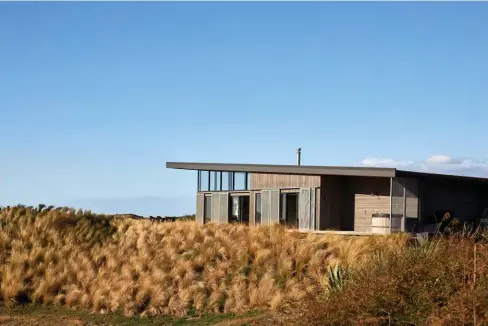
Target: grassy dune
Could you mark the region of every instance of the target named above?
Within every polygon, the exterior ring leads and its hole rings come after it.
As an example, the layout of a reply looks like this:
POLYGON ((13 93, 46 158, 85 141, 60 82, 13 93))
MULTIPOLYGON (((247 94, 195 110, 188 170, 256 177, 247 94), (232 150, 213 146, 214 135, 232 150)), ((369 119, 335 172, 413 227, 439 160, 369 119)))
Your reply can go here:
POLYGON ((301 301, 292 309, 284 312, 269 324, 320 326, 318 325, 488 325, 488 256, 487 233, 478 231, 474 233, 461 232, 456 234, 440 235, 428 241, 419 241, 399 250, 387 250, 370 260, 363 267, 350 269, 347 278, 343 283, 341 290, 317 298, 307 298, 301 301))
POLYGON ((334 280, 329 268, 337 266, 346 269, 363 265, 386 248, 404 248, 407 239, 403 236, 351 238, 332 236, 307 235, 286 231, 279 227, 247 227, 240 225, 207 225, 203 227, 191 222, 154 223, 144 220, 98 215, 90 212, 65 208, 41 207, 37 208, 19 206, 0 209, 0 295, 6 306, 30 302, 86 309, 102 313, 120 311, 126 316, 143 315, 168 315, 182 317, 188 314, 215 313, 243 313, 254 309, 274 310, 281 309, 315 294, 328 292, 334 280))
POLYGON ((248 227, 241 225, 198 225, 191 221, 159 223, 122 216, 106 216, 64 208, 36 208, 19 206, 0 209, 0 323, 7 321, 14 325, 25 323, 27 317, 36 325, 36 313, 52 321, 58 308, 60 316, 72 308, 79 308, 73 320, 99 325, 111 324, 113 320, 135 323, 136 318, 143 324, 213 324, 219 320, 252 320, 252 325, 467 325, 488 325, 488 233, 479 231, 439 236, 433 239, 413 242, 405 236, 349 237, 314 235, 287 231, 279 227, 248 227), (50 312, 38 308, 26 309, 24 303, 43 304, 50 312), (4 315, 2 306, 16 312, 17 316, 4 315), (85 311, 93 311, 100 314, 88 315, 85 311), (31 311, 26 318, 24 311, 31 311))

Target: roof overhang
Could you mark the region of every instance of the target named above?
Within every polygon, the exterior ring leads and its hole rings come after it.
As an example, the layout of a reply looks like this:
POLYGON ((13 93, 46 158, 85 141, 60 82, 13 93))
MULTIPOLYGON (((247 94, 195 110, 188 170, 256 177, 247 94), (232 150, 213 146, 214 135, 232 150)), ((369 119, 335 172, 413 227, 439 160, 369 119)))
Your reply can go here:
POLYGON ((285 174, 308 175, 330 175, 353 176, 376 177, 396 177, 396 169, 392 168, 351 167, 329 166, 281 165, 244 164, 207 163, 173 162, 167 162, 165 167, 175 169, 193 170, 214 171, 245 172, 258 173, 285 174))
POLYGON ((458 181, 468 182, 483 183, 488 183, 488 178, 456 175, 448 174, 432 173, 412 171, 396 170, 396 177, 401 178, 426 178, 433 179, 431 178, 440 179, 458 181))
POLYGON ((214 171, 245 172, 256 173, 284 174, 299 175, 326 175, 349 176, 374 177, 378 177, 395 178, 393 177, 406 178, 410 177, 419 178, 440 178, 450 180, 477 182, 488 183, 488 178, 475 177, 422 172, 399 170, 392 168, 368 167, 353 167, 331 166, 282 165, 246 164, 224 163, 207 163, 185 162, 167 162, 165 168, 191 170, 214 171))

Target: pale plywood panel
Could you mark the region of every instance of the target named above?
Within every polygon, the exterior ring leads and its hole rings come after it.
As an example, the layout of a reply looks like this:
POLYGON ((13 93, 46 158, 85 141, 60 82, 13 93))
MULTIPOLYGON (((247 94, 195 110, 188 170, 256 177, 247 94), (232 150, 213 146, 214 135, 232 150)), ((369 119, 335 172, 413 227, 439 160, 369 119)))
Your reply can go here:
POLYGON ((408 198, 407 196, 406 201, 406 217, 409 218, 419 218, 419 199, 417 198, 408 198))
POLYGON ((320 221, 321 213, 320 215, 321 209, 321 200, 322 202, 321 195, 321 190, 320 188, 316 188, 316 196, 315 200, 316 202, 316 206, 315 217, 316 215, 315 221, 316 219, 315 226, 315 230, 320 230, 320 221))
POLYGON ((310 193, 311 189, 307 188, 302 188, 301 190, 300 188, 299 201, 299 229, 302 230, 309 230, 310 228, 310 214, 311 208, 310 210, 311 205, 310 200, 310 193))
POLYGON ((229 219, 229 194, 227 193, 220 193, 219 196, 219 203, 220 207, 219 218, 220 223, 228 223, 229 219))
POLYGON ((203 225, 204 223, 204 195, 202 194, 197 194, 196 216, 196 220, 199 224, 203 225))
POLYGON ((354 231, 370 232, 372 224, 372 215, 376 213, 380 213, 390 214, 390 200, 389 196, 374 196, 363 194, 355 194, 354 224, 354 231))
POLYGON ((280 213, 280 191, 278 190, 270 190, 269 193, 270 200, 269 219, 269 223, 270 225, 275 224, 279 224, 280 220, 279 221, 280 213))
POLYGON ((266 190, 262 191, 262 199, 261 197, 262 205, 262 211, 261 224, 264 225, 269 225, 270 205, 270 194, 269 190, 266 190))
POLYGON ((310 201, 310 228, 311 230, 315 230, 316 226, 316 213, 315 215, 316 209, 316 193, 315 189, 312 188, 310 194, 311 194, 310 201))
POLYGON ((256 192, 252 192, 250 193, 249 206, 250 204, 249 211, 249 224, 251 225, 255 225, 255 200, 256 192))
POLYGON ((272 174, 266 174, 252 173, 250 178, 251 180, 251 190, 270 189, 290 188, 313 187, 320 187, 320 176, 296 175, 272 174))
POLYGON ((220 206, 219 202, 220 196, 219 198, 219 193, 212 193, 211 198, 211 221, 216 223, 220 223, 220 206))

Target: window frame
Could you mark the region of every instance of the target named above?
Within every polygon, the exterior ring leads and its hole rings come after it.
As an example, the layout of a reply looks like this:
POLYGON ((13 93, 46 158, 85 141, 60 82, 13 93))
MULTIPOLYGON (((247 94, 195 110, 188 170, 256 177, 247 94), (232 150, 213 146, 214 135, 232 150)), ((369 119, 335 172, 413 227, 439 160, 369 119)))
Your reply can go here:
POLYGON ((245 191, 250 191, 250 185, 251 183, 250 178, 251 172, 235 171, 218 171, 202 170, 198 170, 197 177, 197 192, 222 192, 245 191), (236 173, 243 176, 243 189, 236 189, 236 173), (204 173, 208 173, 206 185, 209 186, 204 189, 202 187, 202 176, 204 173), (227 189, 223 189, 224 184, 227 184, 227 189), (224 173, 227 177, 224 181, 224 173), (216 190, 213 186, 217 186, 216 190))

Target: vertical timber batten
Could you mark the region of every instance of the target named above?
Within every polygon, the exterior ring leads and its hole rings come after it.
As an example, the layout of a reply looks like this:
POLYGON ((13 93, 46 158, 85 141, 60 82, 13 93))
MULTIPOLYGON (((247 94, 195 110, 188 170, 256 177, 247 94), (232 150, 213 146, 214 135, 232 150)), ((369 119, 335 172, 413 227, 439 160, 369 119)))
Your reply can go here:
POLYGON ((315 230, 316 228, 316 213, 315 215, 316 209, 316 190, 315 188, 311 188, 310 192, 311 196, 310 207, 310 230, 315 230))
POLYGON ((211 221, 215 223, 220 223, 220 194, 218 193, 212 193, 211 196, 211 221))
POLYGON ((205 224, 204 223, 204 210, 205 198, 204 194, 197 194, 196 216, 196 221, 201 225, 205 224))
POLYGON ((407 179, 404 178, 403 181, 403 208, 402 217, 401 228, 401 232, 405 232, 406 220, 406 212, 407 214, 406 205, 406 193, 407 179))
POLYGON ((269 205, 270 203, 269 212, 269 225, 278 224, 279 224, 280 220, 280 190, 270 190, 269 193, 269 205))
POLYGON ((264 226, 269 225, 269 219, 270 199, 270 194, 268 190, 263 190, 262 193, 261 197, 262 207, 261 224, 264 225, 264 226))
POLYGON ((220 208, 219 215, 219 222, 222 223, 228 223, 229 219, 229 194, 227 193, 219 193, 219 210, 220 208))
POLYGON ((312 188, 301 188, 299 194, 299 201, 298 218, 299 230, 310 230, 311 226, 311 192, 312 188))
POLYGON ((390 189, 389 208, 390 211, 389 216, 390 223, 389 228, 389 233, 391 233, 391 227, 392 215, 393 211, 392 206, 393 188, 393 178, 390 178, 390 189))

